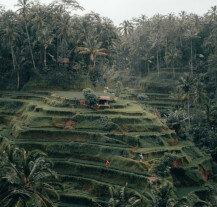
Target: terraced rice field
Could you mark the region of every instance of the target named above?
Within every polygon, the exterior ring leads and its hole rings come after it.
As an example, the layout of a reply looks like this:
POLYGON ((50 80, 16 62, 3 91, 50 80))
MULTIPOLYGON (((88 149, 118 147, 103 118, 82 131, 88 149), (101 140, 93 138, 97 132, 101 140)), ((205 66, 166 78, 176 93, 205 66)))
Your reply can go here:
MULTIPOLYGON (((0 135, 7 138, 19 146, 28 150, 39 149, 47 153, 50 158, 53 162, 55 168, 64 187, 64 191, 60 191, 60 201, 56 205, 61 207, 68 206, 94 206, 99 204, 105 207, 110 197, 109 190, 109 186, 123 186, 127 183, 130 190, 140 193, 144 200, 148 202, 148 199, 143 192, 150 187, 149 177, 154 177, 159 181, 164 179, 154 173, 153 167, 156 163, 161 161, 162 157, 169 153, 180 158, 181 162, 181 166, 185 173, 184 177, 180 178, 174 169, 174 174, 163 178, 174 184, 179 180, 185 179, 194 186, 200 185, 204 183, 203 175, 198 169, 199 164, 205 170, 210 170, 211 162, 211 158, 200 151, 189 141, 179 141, 174 131, 172 131, 156 116, 142 109, 136 102, 127 100, 114 100, 111 104, 111 109, 95 110, 83 107, 76 107, 76 99, 83 98, 82 93, 76 92, 62 92, 33 92, 29 93, 19 92, 1 92, 0 97, 0 135), (144 157, 143 161, 139 161, 139 153, 143 153, 144 157), (108 169, 105 164, 108 159, 112 163, 108 169)), ((161 96, 163 101, 167 100, 167 96, 161 96)))

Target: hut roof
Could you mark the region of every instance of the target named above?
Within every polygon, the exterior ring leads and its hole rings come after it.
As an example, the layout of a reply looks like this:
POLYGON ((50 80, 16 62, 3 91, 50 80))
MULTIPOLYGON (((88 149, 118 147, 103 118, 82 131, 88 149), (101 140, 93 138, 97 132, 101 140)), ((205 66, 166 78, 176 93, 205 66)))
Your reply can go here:
POLYGON ((100 96, 99 95, 98 100, 104 100, 109 101, 110 99, 110 97, 108 96, 100 96))

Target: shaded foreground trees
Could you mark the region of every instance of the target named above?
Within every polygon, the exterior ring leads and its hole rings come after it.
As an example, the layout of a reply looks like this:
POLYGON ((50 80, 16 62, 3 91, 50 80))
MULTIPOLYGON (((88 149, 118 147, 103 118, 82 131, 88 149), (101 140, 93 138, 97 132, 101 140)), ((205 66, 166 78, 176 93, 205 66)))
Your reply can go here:
POLYGON ((5 207, 23 206, 27 206, 32 203, 36 206, 53 207, 54 205, 50 198, 58 198, 59 196, 57 192, 54 187, 54 185, 60 185, 57 183, 53 182, 56 178, 56 174, 51 169, 51 164, 46 159, 46 155, 39 151, 26 152, 25 150, 14 147, 7 146, 4 150, 1 150, 0 159, 0 206, 5 207))

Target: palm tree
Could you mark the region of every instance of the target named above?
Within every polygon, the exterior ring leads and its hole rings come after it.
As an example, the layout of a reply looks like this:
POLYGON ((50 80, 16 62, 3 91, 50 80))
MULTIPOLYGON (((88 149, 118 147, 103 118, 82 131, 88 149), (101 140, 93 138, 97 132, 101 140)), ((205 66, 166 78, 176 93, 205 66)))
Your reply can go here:
POLYGON ((30 4, 29 0, 18 0, 18 2, 17 6, 21 8, 17 11, 20 11, 20 13, 23 18, 24 23, 25 27, 25 30, 27 37, 29 48, 30 53, 33 66, 34 70, 36 70, 36 67, 33 53, 30 37, 27 24, 28 16, 28 9, 29 11, 30 4))
MULTIPOLYGON (((50 5, 49 3, 50 12, 55 15, 52 15, 51 19, 53 30, 53 36, 55 40, 56 44, 56 60, 58 60, 58 58, 65 58, 65 57, 70 55, 73 50, 69 50, 69 45, 72 37, 76 36, 75 34, 77 30, 73 32, 72 22, 71 20, 72 18, 67 11, 67 9, 74 10, 83 10, 83 9, 76 0, 61 0, 59 1, 53 1, 50 5)), ((79 24, 77 25, 75 22, 76 28, 78 28, 79 24)), ((76 20, 76 19, 77 18, 73 19, 76 20)))
POLYGON ((151 33, 149 37, 149 43, 151 44, 151 48, 149 49, 155 49, 156 51, 156 59, 157 67, 158 77, 160 74, 160 59, 159 57, 163 39, 162 30, 162 26, 163 16, 159 15, 155 15, 152 19, 152 26, 151 33))
POLYGON ((44 153, 37 151, 27 152, 23 149, 14 148, 9 146, 5 150, 2 154, 0 161, 0 168, 1 166, 0 175, 0 206, 5 207, 15 207, 13 206, 21 207, 26 206, 32 202, 36 203, 40 206, 47 207, 54 207, 54 205, 50 198, 53 197, 58 197, 58 193, 53 186, 54 184, 58 185, 58 183, 51 182, 56 176, 54 172, 50 169, 51 165, 46 159, 46 155, 44 153))
MULTIPOLYGON (((45 9, 44 7, 40 7, 40 5, 38 5, 39 7, 40 8, 36 7, 35 12, 33 9, 34 14, 34 18, 32 19, 34 23, 31 29, 36 35, 36 40, 34 44, 38 41, 41 46, 42 46, 43 50, 44 51, 40 53, 42 54, 43 53, 43 61, 45 68, 47 65, 47 50, 48 46, 52 44, 53 39, 53 35, 51 35, 52 29, 45 23, 49 23, 46 20, 47 13, 45 13, 45 9)), ((42 55, 41 56, 42 58, 42 55)))
POLYGON ((158 77, 160 74, 160 67, 159 58, 160 46, 162 42, 161 41, 161 37, 159 33, 160 32, 155 32, 157 33, 153 33, 153 35, 148 38, 150 38, 149 40, 151 43, 152 44, 151 49, 155 48, 156 50, 156 57, 157 67, 158 77))
POLYGON ((79 54, 84 54, 84 55, 88 54, 90 59, 89 71, 95 68, 96 61, 96 57, 99 56, 105 56, 108 54, 104 52, 108 50, 104 48, 101 48, 102 44, 102 42, 98 42, 98 41, 92 38, 91 38, 89 39, 88 39, 84 42, 83 43, 84 46, 82 47, 77 47, 76 50, 78 53, 79 54))
POLYGON ((142 204, 142 200, 140 194, 139 195, 136 191, 133 196, 132 194, 131 197, 127 192, 127 184, 120 189, 115 188, 110 186, 109 188, 110 198, 108 202, 108 206, 111 207, 134 207, 143 206, 142 204))
POLYGON ((210 53, 215 54, 217 49, 217 22, 217 6, 213 6, 215 7, 211 7, 211 9, 208 13, 206 19, 207 23, 208 21, 210 26, 210 31, 208 36, 206 37, 204 41, 203 46, 206 51, 210 53))
MULTIPOLYGON (((168 48, 170 44, 170 43, 173 39, 174 38, 173 35, 175 31, 176 33, 176 18, 173 13, 171 13, 165 17, 165 19, 162 24, 162 38, 164 43, 164 41, 166 42, 162 45, 165 47, 165 53, 164 51, 165 58, 163 59, 166 59, 166 57, 168 54, 168 48)), ((165 61, 166 65, 167 70, 168 68, 168 63, 169 62, 165 61)))
POLYGON ((186 101, 187 101, 187 110, 188 120, 189 130, 190 128, 191 123, 190 110, 190 104, 192 100, 191 101, 191 96, 193 84, 193 80, 192 76, 188 76, 188 78, 187 76, 185 80, 182 76, 181 79, 181 84, 180 86, 182 90, 183 96, 183 100, 186 101))
POLYGON ((214 7, 211 7, 210 11, 207 13, 210 15, 211 19, 211 21, 215 20, 217 16, 217 6, 212 6, 214 7))
POLYGON ((38 40, 40 43, 41 44, 42 44, 44 52, 44 65, 46 68, 47 64, 47 50, 48 46, 52 44, 53 38, 53 37, 50 32, 50 30, 46 27, 45 27, 41 29, 38 35, 38 40))
POLYGON ((196 15, 188 17, 191 19, 190 24, 188 24, 188 26, 185 32, 185 37, 188 39, 190 39, 190 70, 192 75, 193 73, 194 68, 193 64, 194 60, 194 56, 193 51, 194 51, 193 44, 193 39, 200 37, 198 36, 199 32, 199 27, 198 29, 199 23, 198 16, 196 15))
POLYGON ((20 35, 19 34, 19 30, 17 22, 17 18, 15 14, 11 11, 9 11, 5 13, 4 14, 2 17, 3 19, 1 27, 1 35, 3 42, 4 42, 9 45, 11 53, 14 71, 17 71, 17 88, 18 90, 20 86, 19 79, 19 72, 18 68, 16 64, 16 58, 14 50, 14 48, 16 40, 18 40, 20 35))
POLYGON ((165 62, 166 62, 171 65, 173 73, 173 77, 175 78, 175 65, 176 61, 180 58, 180 51, 174 46, 170 46, 168 51, 166 55, 165 56, 165 62))
POLYGON ((178 36, 181 50, 183 47, 183 36, 185 32, 187 24, 187 13, 185 11, 181 11, 179 14, 180 18, 179 18, 177 23, 178 27, 178 36))
POLYGON ((133 28, 134 28, 132 23, 130 21, 126 20, 124 21, 119 25, 121 26, 120 29, 123 33, 126 38, 131 32, 132 34, 133 28))
MULTIPOLYGON (((85 9, 81 6, 80 5, 77 1, 78 0, 61 0, 58 6, 61 7, 62 7, 63 10, 66 10, 67 8, 69 9, 77 10, 81 10, 85 9)), ((58 2, 59 1, 54 1, 54 4, 57 4, 58 2)))
POLYGON ((154 63, 153 62, 154 56, 151 56, 150 51, 147 51, 144 56, 145 57, 140 58, 146 62, 146 64, 148 73, 149 75, 150 69, 150 64, 154 63))

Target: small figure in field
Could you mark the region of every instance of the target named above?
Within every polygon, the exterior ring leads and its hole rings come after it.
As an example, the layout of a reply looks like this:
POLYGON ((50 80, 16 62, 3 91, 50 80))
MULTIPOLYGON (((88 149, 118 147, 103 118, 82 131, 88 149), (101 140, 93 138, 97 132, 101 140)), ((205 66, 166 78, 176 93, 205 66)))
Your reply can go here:
POLYGON ((107 169, 110 165, 110 163, 107 159, 106 164, 107 169))
POLYGON ((109 88, 107 87, 104 88, 104 93, 108 93, 109 88))
POLYGON ((140 161, 144 160, 142 159, 144 158, 142 153, 139 154, 140 161))

